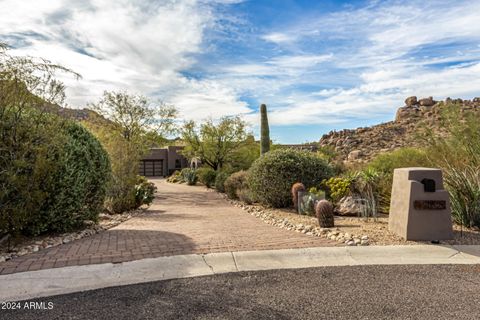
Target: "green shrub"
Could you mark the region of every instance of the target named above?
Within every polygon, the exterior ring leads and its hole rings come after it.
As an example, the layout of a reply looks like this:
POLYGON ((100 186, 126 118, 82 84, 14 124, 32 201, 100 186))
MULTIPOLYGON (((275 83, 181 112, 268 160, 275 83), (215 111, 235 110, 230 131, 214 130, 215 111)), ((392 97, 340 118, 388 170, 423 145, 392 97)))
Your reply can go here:
POLYGON ((173 172, 172 175, 169 176, 166 181, 170 183, 180 183, 184 181, 182 179, 181 172, 177 170, 173 172))
POLYGON ((394 169, 398 168, 411 167, 423 167, 432 165, 428 158, 427 154, 424 150, 417 148, 402 148, 387 153, 383 153, 376 156, 368 165, 368 167, 374 169, 382 175, 391 176, 393 177, 393 173, 394 169))
POLYGON ((275 207, 288 207, 291 203, 291 197, 290 190, 292 185, 297 182, 301 182, 308 188, 320 185, 321 181, 330 177, 333 173, 332 169, 325 160, 318 157, 314 154, 309 152, 290 149, 278 149, 267 153, 255 161, 250 169, 248 183, 250 189, 255 196, 261 203, 275 207))
POLYGON ((16 124, 18 146, 11 140, 9 127, 11 118, 5 114, 0 124, 0 129, 4 134, 0 149, 9 151, 0 158, 1 166, 5 170, 1 172, 2 190, 0 194, 1 209, 0 220, 0 228, 11 233, 22 233, 28 235, 36 235, 48 232, 66 232, 81 226, 85 220, 96 221, 104 203, 107 183, 110 176, 110 165, 108 156, 97 139, 79 124, 61 119, 54 115, 42 114, 36 110, 28 108, 17 113, 16 124))
POLYGON ((376 218, 379 211, 379 204, 382 199, 382 195, 379 183, 382 177, 379 172, 374 169, 370 168, 366 168, 365 170, 353 173, 349 178, 352 179, 352 193, 360 197, 363 201, 363 208, 361 213, 365 218, 372 217, 376 218))
POLYGON ((137 179, 135 198, 136 202, 136 206, 139 207, 143 205, 149 205, 153 202, 155 195, 155 193, 157 189, 154 183, 148 181, 145 177, 141 176, 138 176, 138 181, 137 179))
POLYGON ((379 202, 379 210, 388 214, 389 209, 392 185, 393 181, 393 172, 395 168, 414 167, 427 167, 431 166, 431 162, 428 158, 427 154, 424 150, 416 148, 402 148, 391 152, 380 154, 373 159, 368 165, 367 168, 371 169, 378 173, 379 177, 376 184, 377 195, 379 202))
POLYGON ((32 226, 35 222, 44 223, 40 217, 40 210, 48 202, 50 185, 55 183, 54 175, 59 172, 58 159, 62 159, 62 147, 65 143, 66 138, 62 131, 61 123, 57 118, 47 114, 42 114, 33 108, 13 108, 3 108, 0 120, 0 175, 0 231, 16 234, 20 233, 35 234, 45 231, 47 226, 39 225, 37 230, 26 230, 27 225, 32 226))
POLYGON ((65 126, 66 142, 63 148, 62 156, 58 161, 58 170, 54 175, 54 181, 46 191, 49 195, 48 202, 42 207, 41 216, 41 222, 34 223, 31 227, 37 233, 48 231, 59 232, 65 232, 81 226, 84 220, 97 221, 99 212, 103 211, 107 184, 110 178, 110 164, 108 156, 98 140, 80 124, 70 122, 65 126), (43 230, 38 228, 44 226, 43 230))
POLYGON ((449 191, 453 218, 456 223, 470 227, 476 226, 480 226, 480 179, 479 170, 474 167, 468 166, 464 168, 458 168, 451 166, 444 174, 445 183, 448 187, 449 191))
POLYGON ((224 171, 220 171, 219 173, 218 171, 215 181, 215 189, 219 192, 225 193, 225 183, 226 179, 231 175, 229 173, 224 171))
POLYGON ((247 204, 251 204, 254 203, 254 196, 251 191, 247 188, 243 189, 237 190, 237 195, 239 200, 247 204))
POLYGON ((189 185, 196 185, 198 178, 196 171, 196 169, 190 168, 183 168, 181 172, 182 180, 189 185))
POLYGON ((428 151, 428 155, 435 167, 443 169, 445 188, 449 191, 454 221, 470 227, 480 227, 480 114, 475 111, 463 110, 463 112, 459 112, 461 107, 455 104, 451 105, 446 104, 441 110, 441 127, 445 134, 439 135, 432 131, 427 133, 428 151))
POLYGON ((227 178, 224 183, 224 187, 225 191, 229 198, 234 199, 238 199, 238 191, 242 190, 247 189, 247 185, 248 173, 245 171, 240 171, 235 173, 234 173, 227 178))
POLYGON ((198 180, 208 188, 212 187, 215 183, 216 175, 217 175, 216 171, 209 167, 202 167, 197 170, 198 180))
POLYGON ((333 177, 329 179, 324 181, 323 184, 327 187, 329 195, 329 196, 335 204, 336 203, 342 198, 346 196, 350 193, 350 191, 352 180, 348 177, 333 177))

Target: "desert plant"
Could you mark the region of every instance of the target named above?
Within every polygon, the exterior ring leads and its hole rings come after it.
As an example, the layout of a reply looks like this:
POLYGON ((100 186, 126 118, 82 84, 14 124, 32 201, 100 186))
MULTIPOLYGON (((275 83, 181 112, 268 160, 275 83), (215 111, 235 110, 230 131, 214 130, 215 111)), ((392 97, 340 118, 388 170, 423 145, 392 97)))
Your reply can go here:
MULTIPOLYGON (((0 229, 3 229, 5 219, 6 230, 10 233, 22 233, 28 235, 36 235, 48 232, 66 232, 81 226, 85 220, 96 221, 104 203, 107 183, 110 176, 110 165, 108 156, 97 139, 79 124, 63 120, 54 115, 40 114, 36 109, 24 110, 17 124, 17 132, 24 132, 19 136, 24 144, 21 148, 15 148, 8 142, 9 134, 3 134, 4 139, 0 146, 4 150, 9 152, 3 155, 27 152, 29 157, 12 162, 7 157, 0 159, 2 188, 0 195, 2 210, 11 210, 11 217, 0 215, 0 229), (23 215, 23 210, 28 210, 28 214, 23 215)), ((3 125, 8 123, 0 122, 0 131, 6 128, 3 125)))
POLYGON ((300 181, 307 187, 318 186, 323 179, 327 179, 333 174, 332 169, 325 160, 320 158, 309 152, 290 149, 278 149, 265 154, 254 162, 249 173, 248 184, 256 199, 262 203, 274 207, 286 207, 290 205, 292 200, 291 189, 293 183, 300 181))
POLYGON ((325 180, 321 183, 328 189, 329 196, 332 201, 336 203, 345 196, 347 196, 350 192, 352 181, 348 176, 346 177, 333 177, 327 180, 325 180))
POLYGON ((182 179, 181 172, 177 170, 176 170, 172 173, 173 174, 169 176, 166 181, 170 183, 182 183, 183 181, 182 179))
POLYGON ((355 172, 351 178, 353 182, 352 193, 357 195, 361 198, 362 204, 362 214, 365 218, 372 217, 376 218, 378 213, 378 208, 379 200, 381 195, 378 186, 381 179, 381 175, 375 170, 371 168, 368 168, 364 170, 359 172, 355 172))
POLYGON ((195 122, 192 121, 185 123, 181 131, 182 139, 185 143, 185 147, 182 152, 188 159, 199 158, 204 166, 209 166, 216 171, 224 169, 227 165, 231 165, 235 158, 238 158, 238 152, 247 144, 252 143, 248 138, 246 127, 246 123, 239 117, 223 117, 218 122, 211 120, 206 121, 198 127, 195 122))
POLYGON ((307 215, 311 216, 315 215, 315 206, 318 201, 325 199, 325 192, 317 189, 316 187, 312 187, 306 192, 299 192, 298 209, 298 213, 307 215))
POLYGON ((212 187, 214 185, 217 173, 216 171, 209 167, 202 167, 198 169, 197 170, 198 180, 208 188, 212 187))
POLYGON ((226 179, 231 175, 229 173, 224 171, 220 171, 219 173, 218 171, 215 181, 215 189, 219 192, 224 193, 225 191, 225 183, 226 179))
POLYGON ((248 188, 244 189, 237 190, 237 195, 239 200, 247 204, 251 204, 254 203, 254 196, 248 188))
POLYGON ((238 199, 238 191, 241 190, 247 189, 247 183, 248 175, 246 171, 240 171, 235 173, 234 173, 227 178, 224 183, 224 186, 225 192, 229 198, 234 199, 238 199))
POLYGON ((480 183, 479 179, 480 165, 480 116, 478 112, 465 110, 459 113, 460 106, 453 104, 443 106, 441 113, 441 123, 443 134, 436 134, 433 132, 427 132, 426 139, 428 143, 428 157, 433 162, 434 166, 442 169, 445 177, 445 185, 450 194, 453 217, 456 222, 471 227, 475 226, 480 227, 480 183))
POLYGON ((394 169, 406 167, 426 167, 431 166, 431 162, 428 158, 427 153, 425 150, 418 148, 402 148, 394 151, 380 154, 373 159, 368 165, 367 167, 376 171, 381 176, 377 179, 378 184, 376 188, 378 192, 379 210, 383 212, 388 212, 389 211, 394 169))
POLYGON ((445 184, 448 186, 450 197, 453 218, 456 223, 470 227, 476 226, 480 226, 480 180, 479 169, 472 166, 467 166, 464 168, 457 168, 451 165, 444 173, 445 184))
POLYGON ((319 226, 322 228, 329 228, 334 227, 334 222, 333 207, 332 203, 326 200, 320 200, 322 201, 318 201, 315 207, 315 212, 319 222, 319 226))
POLYGON ((159 141, 165 140, 165 135, 172 132, 176 115, 176 111, 174 107, 164 105, 154 106, 146 97, 129 94, 125 92, 104 92, 103 97, 96 103, 89 106, 104 116, 99 118, 89 118, 84 123, 97 137, 109 154, 112 170, 112 178, 107 191, 106 209, 113 213, 119 213, 137 208, 135 199, 138 170, 136 165, 147 152, 153 138, 159 141))
POLYGON ((298 182, 294 183, 291 189, 292 197, 292 201, 295 209, 298 213, 298 204, 299 200, 298 198, 299 192, 303 192, 306 190, 304 185, 302 183, 298 182))
POLYGON ((135 196, 136 206, 139 207, 143 205, 150 205, 153 201, 155 196, 154 196, 157 189, 154 183, 148 181, 145 177, 141 176, 138 176, 137 181, 137 183, 135 189, 136 191, 135 196))
POLYGON ((261 148, 260 154, 262 155, 269 151, 270 149, 270 143, 269 128, 267 112, 267 108, 265 104, 260 105, 261 121, 261 139, 260 150, 261 148))
POLYGON ((321 190, 320 190, 316 187, 312 187, 308 190, 308 194, 309 193, 316 195, 318 197, 325 199, 325 191, 321 190))
POLYGON ((198 178, 196 171, 196 169, 190 168, 185 168, 181 170, 181 172, 182 180, 189 185, 196 185, 198 178))
POLYGON ((63 147, 63 153, 61 158, 57 159, 59 167, 57 172, 53 174, 54 183, 50 185, 51 189, 47 191, 49 195, 48 203, 42 210, 41 218, 45 222, 36 224, 36 228, 44 224, 46 229, 41 231, 65 232, 81 226, 85 220, 96 221, 99 214, 103 209, 108 183, 111 176, 111 169, 108 155, 99 142, 89 131, 79 124, 74 122, 67 122, 64 126, 64 131, 67 138, 63 147))

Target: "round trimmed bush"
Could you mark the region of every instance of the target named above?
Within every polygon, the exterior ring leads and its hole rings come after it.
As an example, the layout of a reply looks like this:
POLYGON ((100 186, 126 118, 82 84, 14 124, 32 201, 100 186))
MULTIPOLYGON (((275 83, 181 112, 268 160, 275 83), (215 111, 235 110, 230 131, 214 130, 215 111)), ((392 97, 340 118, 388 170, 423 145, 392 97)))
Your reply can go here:
POLYGON ((299 182, 303 183, 307 189, 321 184, 322 180, 327 179, 333 175, 333 170, 325 160, 310 152, 294 150, 295 149, 281 149, 268 152, 254 162, 249 172, 248 184, 250 189, 256 200, 266 205, 279 208, 288 207, 291 203, 291 188, 294 183, 299 182))
POLYGON ((110 175, 110 163, 108 155, 99 142, 89 131, 79 124, 70 121, 64 130, 68 140, 64 147, 62 160, 60 158, 56 181, 50 192, 51 200, 44 209, 43 218, 47 218, 48 231, 63 232, 73 229, 82 225, 84 220, 96 221, 99 214, 103 209, 107 185, 110 175))
POLYGON ((202 167, 198 169, 197 168, 197 172, 198 180, 208 188, 212 187, 215 183, 216 176, 217 174, 215 170, 209 167, 202 167))
POLYGON ((230 176, 230 174, 224 171, 222 171, 217 173, 215 181, 215 189, 219 192, 225 193, 225 183, 226 179, 230 176))
POLYGON ((239 191, 247 188, 247 185, 248 173, 244 170, 234 173, 227 178, 224 183, 225 192, 229 198, 234 199, 238 199, 238 193, 239 191))
POLYGON ((39 191, 45 194, 45 200, 36 213, 31 215, 31 219, 24 228, 25 233, 34 235, 46 232, 64 232, 72 230, 81 226, 85 220, 97 221, 98 215, 103 209, 107 186, 110 176, 110 163, 108 155, 99 142, 89 131, 79 124, 74 122, 66 122, 63 133, 64 145, 52 152, 57 153, 55 165, 50 172, 50 178, 39 191))

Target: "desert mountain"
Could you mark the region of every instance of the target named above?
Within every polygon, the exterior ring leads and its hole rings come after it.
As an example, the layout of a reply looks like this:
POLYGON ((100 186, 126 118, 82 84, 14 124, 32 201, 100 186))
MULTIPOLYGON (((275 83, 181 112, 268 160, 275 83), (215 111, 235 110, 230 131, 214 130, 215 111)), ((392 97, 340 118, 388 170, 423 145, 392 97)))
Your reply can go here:
POLYGON ((404 147, 414 147, 422 145, 422 140, 418 138, 421 129, 428 127, 435 131, 441 132, 441 111, 447 104, 455 104, 458 108, 458 112, 464 112, 468 110, 476 112, 480 112, 480 98, 475 98, 472 100, 454 99, 448 98, 444 101, 436 101, 431 97, 420 99, 414 96, 405 99, 405 106, 401 107, 397 110, 395 120, 369 127, 363 127, 355 129, 346 129, 339 131, 332 131, 327 134, 323 135, 319 142, 320 146, 332 146, 342 159, 349 162, 365 162, 371 159, 380 153, 391 151, 404 147))

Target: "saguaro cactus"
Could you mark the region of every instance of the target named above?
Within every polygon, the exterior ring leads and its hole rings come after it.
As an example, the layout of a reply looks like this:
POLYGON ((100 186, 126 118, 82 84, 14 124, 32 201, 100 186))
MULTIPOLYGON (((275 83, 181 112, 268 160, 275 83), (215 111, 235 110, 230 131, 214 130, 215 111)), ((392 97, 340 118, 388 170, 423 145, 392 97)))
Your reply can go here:
POLYGON ((325 200, 320 200, 317 204, 315 209, 317 218, 318 218, 319 224, 321 228, 329 228, 334 227, 334 223, 333 206, 329 201, 325 200))
POLYGON ((260 105, 261 119, 261 146, 260 151, 261 155, 262 155, 270 150, 270 142, 269 129, 267 113, 267 109, 265 104, 260 105))

